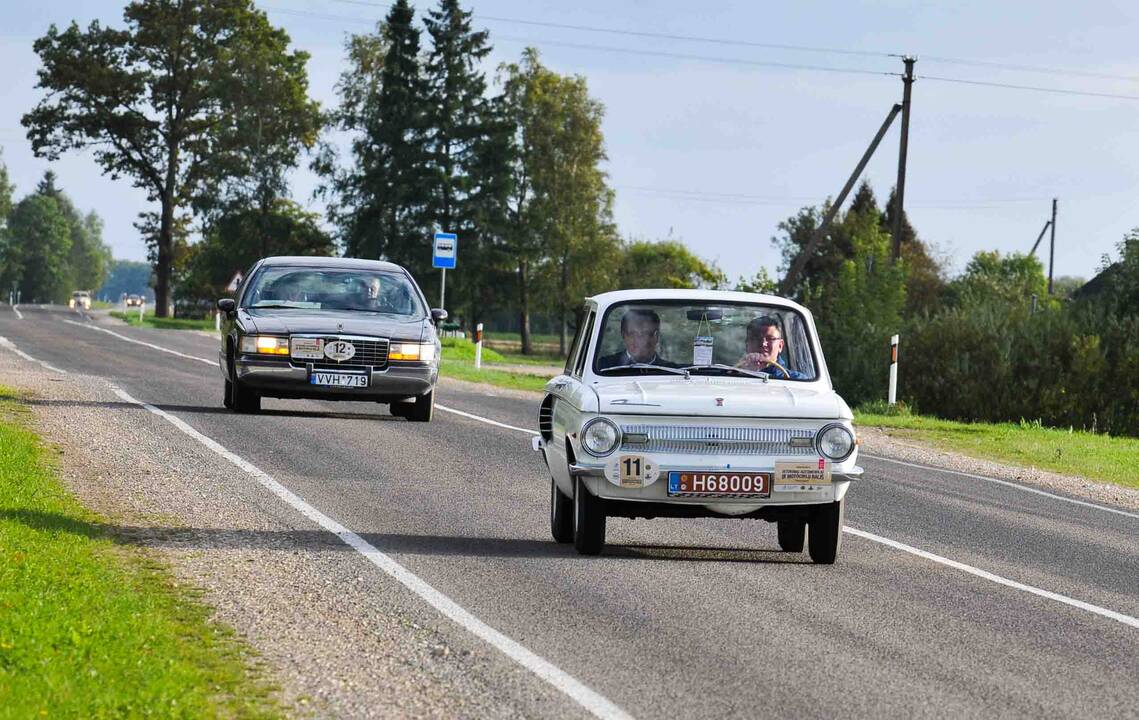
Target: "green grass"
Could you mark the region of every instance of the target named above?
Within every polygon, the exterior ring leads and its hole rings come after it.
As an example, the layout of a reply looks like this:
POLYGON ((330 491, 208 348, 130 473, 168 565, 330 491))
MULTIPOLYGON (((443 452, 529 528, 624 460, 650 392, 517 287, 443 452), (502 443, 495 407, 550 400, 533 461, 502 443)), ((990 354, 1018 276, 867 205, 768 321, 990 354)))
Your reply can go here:
POLYGON ((956 451, 970 456, 1041 469, 1139 489, 1139 438, 1115 437, 1087 432, 1044 427, 1039 422, 1001 423, 970 423, 945 420, 901 412, 882 414, 883 406, 866 408, 880 412, 865 412, 861 409, 855 412, 855 424, 888 429, 892 436, 920 441, 942 449, 956 451))
POLYGON ((155 317, 153 311, 148 309, 140 322, 138 310, 125 312, 111 311, 111 316, 125 321, 129 324, 136 327, 147 327, 163 329, 215 330, 215 321, 211 319, 163 318, 155 317))
POLYGON ((440 373, 445 376, 471 382, 481 383, 505 388, 536 391, 541 391, 551 376, 528 374, 496 370, 485 364, 481 370, 476 370, 471 361, 450 359, 444 354, 440 364, 440 373))
MULTIPOLYGON (((521 343, 521 333, 513 332, 486 331, 483 336, 488 340, 496 340, 507 341, 515 343, 521 343)), ((556 334, 536 334, 532 333, 531 338, 532 342, 538 344, 552 344, 557 345, 560 337, 556 334)))
MULTIPOLYGON (((445 337, 441 339, 443 359, 464 360, 473 363, 475 356, 476 347, 474 343, 463 338, 445 337)), ((505 358, 501 354, 494 350, 484 346, 482 353, 482 359, 483 363, 496 362, 502 362, 505 358)))
POLYGON ((28 412, 9 392, 0 388, 0 718, 66 717, 85 718, 138 717, 190 718, 276 717, 281 715, 267 683, 254 668, 250 650, 235 639, 232 631, 209 620, 210 611, 146 552, 116 543, 100 518, 83 509, 63 487, 52 470, 48 451, 23 424, 28 412))

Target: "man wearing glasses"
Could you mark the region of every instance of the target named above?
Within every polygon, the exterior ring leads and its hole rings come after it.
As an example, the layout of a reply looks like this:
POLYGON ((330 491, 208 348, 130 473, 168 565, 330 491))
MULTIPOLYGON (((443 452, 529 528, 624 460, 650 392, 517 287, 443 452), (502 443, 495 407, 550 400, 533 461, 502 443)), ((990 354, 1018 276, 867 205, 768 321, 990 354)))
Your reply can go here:
POLYGON ((746 352, 736 366, 740 368, 767 373, 774 379, 784 379, 799 380, 806 379, 802 373, 787 368, 780 359, 780 355, 783 351, 785 344, 779 324, 774 318, 765 316, 753 319, 748 325, 746 331, 746 352))
POLYGON ((598 358, 597 365, 598 370, 636 364, 646 364, 673 367, 677 365, 661 358, 658 353, 658 347, 660 336, 660 317, 654 310, 641 308, 630 308, 621 319, 620 328, 625 350, 598 358))

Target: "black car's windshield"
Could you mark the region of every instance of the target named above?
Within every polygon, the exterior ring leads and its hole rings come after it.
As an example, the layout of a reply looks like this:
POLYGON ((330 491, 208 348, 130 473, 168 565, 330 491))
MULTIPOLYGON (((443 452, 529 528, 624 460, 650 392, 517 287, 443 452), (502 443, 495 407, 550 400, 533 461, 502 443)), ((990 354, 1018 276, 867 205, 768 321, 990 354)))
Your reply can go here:
POLYGON ((813 381, 818 374, 805 320, 798 312, 784 307, 753 303, 698 301, 639 301, 614 305, 606 313, 600 329, 594 355, 594 371, 601 375, 662 374, 718 375, 765 380, 813 381))
POLYGON ((341 269, 306 267, 276 266, 263 268, 255 275, 244 295, 242 305, 247 308, 284 309, 325 309, 379 313, 403 316, 422 317, 425 313, 416 289, 403 273, 352 269, 341 269))

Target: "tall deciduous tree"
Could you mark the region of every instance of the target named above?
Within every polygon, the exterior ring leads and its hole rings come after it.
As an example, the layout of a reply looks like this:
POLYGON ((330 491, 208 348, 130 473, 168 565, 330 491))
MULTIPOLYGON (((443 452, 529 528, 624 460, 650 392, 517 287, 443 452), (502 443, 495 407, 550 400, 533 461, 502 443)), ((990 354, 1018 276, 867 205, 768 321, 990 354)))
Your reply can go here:
POLYGON ((618 243, 611 216, 612 194, 600 165, 606 159, 600 125, 604 109, 589 96, 584 78, 562 76, 542 66, 537 51, 531 48, 524 52, 520 63, 504 66, 504 108, 515 129, 511 149, 511 186, 507 243, 516 261, 523 352, 531 352, 529 317, 532 304, 531 293, 535 279, 541 280, 551 307, 560 321, 563 350, 569 313, 585 287, 605 284, 612 267, 604 259, 617 253, 618 243))
POLYGON ((16 271, 13 263, 15 258, 9 258, 10 253, 15 253, 9 242, 10 236, 8 232, 8 218, 12 208, 12 195, 14 188, 10 181, 6 165, 0 159, 0 292, 6 293, 13 288, 16 277, 16 271))
POLYGON ((102 285, 106 277, 112 251, 103 243, 102 234, 103 224, 101 218, 92 210, 86 215, 81 214, 69 197, 57 184, 55 172, 47 169, 35 192, 54 199, 67 221, 71 240, 67 263, 69 284, 72 289, 85 289, 93 291, 102 285))
POLYGON ((253 106, 233 96, 231 80, 242 59, 263 51, 268 67, 277 68, 295 61, 282 52, 264 14, 254 9, 250 0, 135 0, 124 9, 125 30, 106 28, 95 21, 84 31, 75 22, 62 32, 54 26, 33 45, 41 60, 38 85, 47 95, 22 121, 37 155, 53 159, 70 150, 93 150, 96 159, 113 178, 127 176, 160 206, 152 236, 156 275, 156 311, 161 317, 169 314, 177 212, 200 188, 206 176, 206 160, 233 140, 249 142, 253 139, 233 133, 234 117, 246 115, 253 106))

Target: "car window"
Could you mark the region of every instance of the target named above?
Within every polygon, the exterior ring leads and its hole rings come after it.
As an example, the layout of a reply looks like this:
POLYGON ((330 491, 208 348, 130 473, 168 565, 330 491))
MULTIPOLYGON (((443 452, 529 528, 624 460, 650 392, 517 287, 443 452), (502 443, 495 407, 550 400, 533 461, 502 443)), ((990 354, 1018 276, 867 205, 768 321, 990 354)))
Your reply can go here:
POLYGON ((255 274, 242 297, 242 306, 251 308, 264 307, 361 311, 403 316, 420 317, 426 315, 417 291, 408 277, 402 273, 367 270, 275 266, 263 268, 255 274))
POLYGON ((580 377, 584 372, 589 345, 588 340, 592 334, 594 325, 595 313, 591 310, 581 332, 581 344, 579 355, 574 368, 574 375, 580 377))
POLYGON ((602 320, 594 356, 594 371, 602 375, 627 374, 668 374, 668 368, 708 368, 708 372, 731 372, 722 368, 718 371, 710 367, 716 365, 765 373, 777 379, 816 380, 818 375, 807 323, 799 313, 788 308, 757 303, 727 303, 711 301, 660 301, 616 304, 607 310, 602 320), (633 363, 648 364, 650 368, 619 368, 633 363))
POLYGON ((578 364, 578 359, 582 351, 587 335, 585 331, 589 316, 589 308, 587 306, 582 308, 579 314, 582 319, 578 324, 566 361, 563 373, 571 375, 575 373, 575 368, 578 364))

